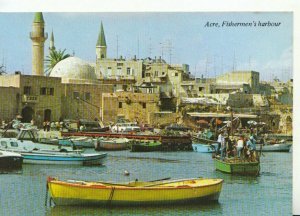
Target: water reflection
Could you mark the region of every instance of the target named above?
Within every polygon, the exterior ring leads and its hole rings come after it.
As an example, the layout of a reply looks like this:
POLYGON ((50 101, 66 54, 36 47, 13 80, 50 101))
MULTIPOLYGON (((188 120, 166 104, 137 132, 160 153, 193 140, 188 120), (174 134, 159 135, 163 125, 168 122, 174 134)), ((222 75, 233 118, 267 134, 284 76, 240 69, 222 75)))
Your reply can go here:
POLYGON ((219 215, 222 211, 222 205, 216 201, 212 203, 198 204, 191 205, 161 206, 146 206, 124 207, 113 207, 109 208, 105 207, 85 207, 83 208, 79 206, 60 206, 48 207, 46 213, 47 216, 55 216, 70 215, 74 216, 81 215, 79 216, 98 215, 157 215, 200 215, 203 213, 208 212, 212 215, 219 215))

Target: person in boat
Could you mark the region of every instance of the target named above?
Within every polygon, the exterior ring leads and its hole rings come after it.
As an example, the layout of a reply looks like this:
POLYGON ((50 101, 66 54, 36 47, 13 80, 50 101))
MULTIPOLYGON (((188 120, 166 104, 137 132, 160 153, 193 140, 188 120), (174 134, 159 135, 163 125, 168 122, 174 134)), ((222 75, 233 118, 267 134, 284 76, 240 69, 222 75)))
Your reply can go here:
POLYGON ((234 157, 235 151, 234 145, 235 147, 234 139, 232 137, 228 137, 227 139, 226 137, 226 142, 227 144, 226 149, 227 157, 234 157))
POLYGON ((255 140, 253 135, 252 134, 247 142, 247 147, 250 151, 250 157, 251 159, 255 159, 256 157, 256 140, 255 140))
POLYGON ((226 146, 225 137, 223 135, 223 131, 221 131, 218 137, 218 140, 217 140, 221 145, 220 144, 221 155, 221 159, 223 160, 225 156, 226 150, 226 146))
POLYGON ((242 134, 237 142, 236 147, 237 154, 239 158, 241 158, 243 147, 244 149, 244 136, 243 138, 242 134))

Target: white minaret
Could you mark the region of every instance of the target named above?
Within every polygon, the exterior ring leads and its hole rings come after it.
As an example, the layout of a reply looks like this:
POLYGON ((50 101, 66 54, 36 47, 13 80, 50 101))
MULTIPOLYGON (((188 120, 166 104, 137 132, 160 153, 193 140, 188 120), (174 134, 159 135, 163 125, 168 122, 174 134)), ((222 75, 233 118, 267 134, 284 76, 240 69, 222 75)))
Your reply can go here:
POLYGON ((49 51, 51 51, 55 50, 54 39, 54 37, 53 30, 52 30, 50 38, 49 49, 49 51))
POLYGON ((32 75, 35 75, 44 76, 44 42, 46 41, 47 37, 47 33, 44 33, 44 21, 43 16, 41 12, 37 12, 39 13, 35 13, 34 22, 33 20, 32 28, 32 32, 30 32, 30 38, 32 41, 32 75))

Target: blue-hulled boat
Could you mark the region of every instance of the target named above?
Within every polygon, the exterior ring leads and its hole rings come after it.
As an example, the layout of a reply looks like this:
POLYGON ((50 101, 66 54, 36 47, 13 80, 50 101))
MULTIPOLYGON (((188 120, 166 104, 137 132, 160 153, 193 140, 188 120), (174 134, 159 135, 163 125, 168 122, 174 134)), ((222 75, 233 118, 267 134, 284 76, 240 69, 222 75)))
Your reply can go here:
POLYGON ((38 151, 32 151, 30 152, 20 152, 24 159, 23 158, 23 163, 28 164, 47 164, 68 165, 98 165, 103 164, 104 160, 106 159, 107 155, 106 153, 92 153, 88 154, 79 152, 72 152, 66 153, 60 152, 38 151))

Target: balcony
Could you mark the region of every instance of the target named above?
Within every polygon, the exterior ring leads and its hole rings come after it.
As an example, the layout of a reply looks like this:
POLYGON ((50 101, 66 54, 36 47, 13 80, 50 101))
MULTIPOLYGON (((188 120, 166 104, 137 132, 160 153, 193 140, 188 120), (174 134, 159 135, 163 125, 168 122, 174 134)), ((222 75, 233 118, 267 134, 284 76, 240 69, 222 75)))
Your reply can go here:
POLYGON ((22 100, 23 103, 37 103, 38 101, 38 96, 36 95, 23 95, 22 100))
POLYGON ((48 33, 44 33, 43 35, 43 33, 35 32, 31 32, 30 31, 29 36, 31 39, 41 38, 39 37, 44 37, 45 39, 45 41, 48 37, 48 33))

